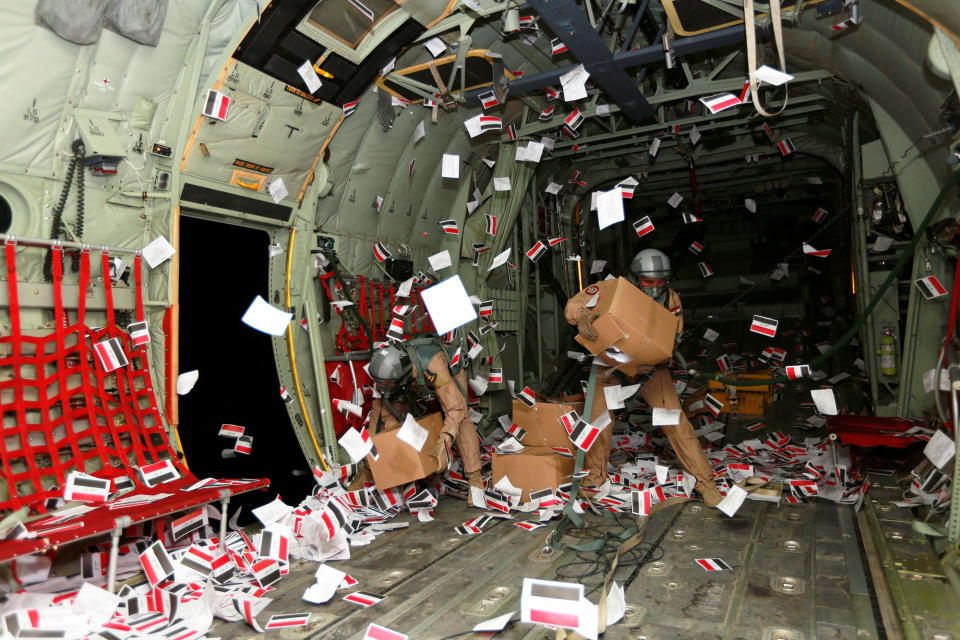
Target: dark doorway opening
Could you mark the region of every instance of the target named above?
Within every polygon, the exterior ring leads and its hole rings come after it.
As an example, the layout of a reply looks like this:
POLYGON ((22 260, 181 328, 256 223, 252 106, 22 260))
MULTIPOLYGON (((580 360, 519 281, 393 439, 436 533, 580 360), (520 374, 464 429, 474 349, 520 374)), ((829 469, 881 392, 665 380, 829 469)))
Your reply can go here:
POLYGON ((262 231, 183 216, 180 224, 180 372, 199 370, 199 379, 191 392, 180 397, 180 436, 190 469, 198 477, 269 477, 272 485, 267 493, 255 492, 232 499, 231 514, 239 504, 246 505, 240 523, 253 521, 249 511, 280 494, 288 504, 296 504, 312 490, 313 482, 282 401, 270 337, 243 324, 240 317, 257 294, 268 298, 268 235, 262 231), (234 448, 234 439, 218 436, 221 423, 241 424, 253 439, 252 454, 223 458, 220 451, 234 448))

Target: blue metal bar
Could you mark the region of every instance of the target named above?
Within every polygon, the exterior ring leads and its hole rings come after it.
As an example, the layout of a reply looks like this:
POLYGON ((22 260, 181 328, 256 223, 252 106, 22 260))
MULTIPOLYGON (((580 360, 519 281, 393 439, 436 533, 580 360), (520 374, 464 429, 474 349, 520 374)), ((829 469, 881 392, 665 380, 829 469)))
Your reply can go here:
MULTIPOLYGON (((696 53, 743 42, 745 38, 745 26, 739 25, 711 32, 674 40, 674 48, 677 56, 696 53)), ((617 54, 607 64, 624 69, 663 61, 664 55, 661 43, 617 54)), ((525 93, 557 84, 559 76, 575 68, 571 66, 524 77, 511 82, 509 86, 511 93, 525 93)), ((758 29, 758 36, 764 35, 767 31, 758 29)))
MULTIPOLYGON (((621 65, 613 64, 614 56, 604 41, 593 29, 589 21, 573 0, 528 0, 531 6, 585 68, 593 79, 620 108, 622 113, 634 121, 652 118, 654 114, 653 108, 634 85, 633 81, 621 65)), ((560 78, 558 73, 553 80, 560 78)))
POLYGON ((643 16, 648 8, 649 0, 643 0, 637 12, 633 22, 621 48, 620 53, 626 52, 635 35, 643 16))

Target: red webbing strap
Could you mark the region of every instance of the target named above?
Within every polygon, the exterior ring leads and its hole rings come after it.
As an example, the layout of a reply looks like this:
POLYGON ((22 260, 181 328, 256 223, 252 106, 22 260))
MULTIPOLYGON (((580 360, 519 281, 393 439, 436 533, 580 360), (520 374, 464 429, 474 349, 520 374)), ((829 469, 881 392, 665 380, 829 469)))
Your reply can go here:
POLYGON ((136 317, 138 322, 143 322, 145 318, 143 303, 142 282, 142 258, 140 254, 137 254, 134 259, 134 277, 135 285, 136 307, 136 317))
MULTIPOLYGON (((67 328, 62 320, 66 317, 63 302, 62 283, 63 279, 62 246, 54 246, 52 250, 53 282, 53 289, 55 312, 57 371, 60 403, 64 425, 67 434, 74 434, 74 425, 72 412, 70 404, 71 395, 68 383, 68 375, 66 339, 65 334, 67 328)), ((78 443, 74 437, 67 437, 74 461, 82 459, 78 443)), ((56 470, 58 485, 64 486, 65 478, 62 468, 57 466, 56 470)), ((55 451, 51 451, 51 459, 59 462, 59 454, 55 451)), ((78 289, 78 296, 83 294, 78 289)), ((52 449, 52 441, 48 443, 52 449)))
POLYGON ((110 276, 110 260, 109 255, 106 251, 102 251, 101 256, 102 277, 104 284, 105 302, 106 300, 107 334, 112 336, 113 330, 115 327, 115 319, 112 290, 112 280, 110 276))
MULTIPOLYGON (((98 408, 94 401, 94 382, 97 378, 95 366, 90 366, 91 359, 96 359, 96 355, 90 353, 89 344, 87 338, 89 333, 86 324, 86 293, 90 282, 90 259, 89 250, 85 249, 81 251, 81 261, 80 278, 78 284, 78 318, 77 327, 78 353, 80 365, 80 373, 82 381, 80 388, 84 397, 84 406, 89 424, 90 434, 96 444, 96 451, 104 468, 109 465, 109 457, 98 427, 97 416, 98 408)), ((81 437, 80 434, 70 434, 70 438, 81 437)))
MULTIPOLYGON (((138 420, 138 426, 146 432, 145 439, 150 442, 150 433, 161 433, 162 449, 167 452, 174 463, 184 472, 185 468, 180 466, 180 458, 175 454, 163 429, 163 422, 157 407, 148 365, 148 343, 134 349, 131 340, 130 363, 126 370, 130 392, 134 399, 132 406, 138 420)), ((142 256, 137 254, 134 259, 134 275, 137 322, 145 321, 145 312, 143 301, 142 256)), ((157 452, 151 451, 156 458, 157 452)))
MULTIPOLYGON (((15 255, 16 243, 8 240, 5 244, 5 250, 11 331, 10 339, 11 347, 11 361, 14 377, 13 389, 17 423, 23 443, 27 441, 25 410, 23 404, 23 396, 22 379, 20 375, 20 363, 22 347, 22 340, 19 310, 15 255)), ((7 450, 6 437, 0 439, 0 445, 3 451, 4 474, 7 480, 9 500, 16 509, 22 504, 13 475, 7 450)), ((31 466, 34 473, 34 479, 39 485, 39 476, 36 472, 35 468, 31 466)), ((2 429, 6 436, 6 428, 2 429)))
MULTIPOLYGON (((108 252, 102 251, 101 256, 102 275, 106 305, 107 325, 104 338, 118 338, 128 359, 128 365, 113 371, 120 403, 116 409, 107 411, 109 431, 113 439, 116 455, 120 457, 125 467, 129 467, 133 464, 129 461, 127 449, 132 449, 138 466, 157 461, 157 457, 148 461, 143 454, 143 446, 150 446, 150 442, 140 442, 135 433, 131 433, 133 446, 125 448, 114 418, 121 411, 123 415, 123 425, 129 432, 135 432, 138 424, 131 410, 132 394, 128 394, 127 387, 133 388, 133 382, 129 377, 129 370, 132 366, 132 356, 128 336, 120 331, 115 324, 115 314, 110 273, 110 260, 108 252)), ((105 385, 101 384, 99 389, 106 400, 105 385)), ((102 379, 103 383, 110 374, 105 374, 102 379)), ((108 406, 105 402, 104 407, 108 406)))

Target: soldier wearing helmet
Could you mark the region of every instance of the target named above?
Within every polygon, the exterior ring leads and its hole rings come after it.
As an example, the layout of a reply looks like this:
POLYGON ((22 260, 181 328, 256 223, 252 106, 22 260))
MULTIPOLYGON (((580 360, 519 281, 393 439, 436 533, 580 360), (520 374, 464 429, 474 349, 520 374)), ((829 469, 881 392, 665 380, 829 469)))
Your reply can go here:
MULTIPOLYGON (((451 446, 456 442, 469 486, 483 489, 478 437, 475 426, 468 414, 466 371, 455 354, 448 353, 446 348, 434 335, 413 336, 405 341, 384 345, 372 352, 368 370, 384 397, 375 401, 370 414, 370 424, 373 431, 397 429, 401 426, 407 412, 418 405, 437 398, 444 416, 444 420, 440 442, 428 453, 435 458, 439 469, 444 471, 452 460, 451 446)), ((468 490, 467 499, 469 505, 473 506, 472 495, 468 490)))
MULTIPOLYGON (((668 288, 671 273, 670 260, 662 251, 650 248, 638 252, 631 262, 629 280, 646 294, 669 310, 678 317, 677 343, 683 330, 682 304, 676 292, 668 288)), ((713 507, 722 500, 713 479, 713 472, 691 424, 681 410, 679 424, 662 427, 685 470, 696 478, 695 490, 700 493, 707 505, 713 507)), ((665 364, 645 368, 632 383, 643 380, 640 393, 651 408, 682 409, 668 368, 665 364)), ((587 306, 595 296, 603 296, 605 290, 612 288, 613 280, 598 282, 589 286, 568 301, 564 312, 568 323, 577 325, 580 335, 589 340, 595 340, 598 336, 592 324, 598 316, 587 306)), ((606 482, 606 469, 613 427, 603 430, 586 455, 584 462, 590 474, 580 483, 584 489, 602 492, 606 482)), ((590 421, 595 420, 605 408, 603 392, 599 389, 595 392, 590 421)), ((617 385, 619 381, 612 375, 613 369, 604 369, 598 380, 598 387, 617 385)), ((611 367, 618 364, 610 360, 611 367)))

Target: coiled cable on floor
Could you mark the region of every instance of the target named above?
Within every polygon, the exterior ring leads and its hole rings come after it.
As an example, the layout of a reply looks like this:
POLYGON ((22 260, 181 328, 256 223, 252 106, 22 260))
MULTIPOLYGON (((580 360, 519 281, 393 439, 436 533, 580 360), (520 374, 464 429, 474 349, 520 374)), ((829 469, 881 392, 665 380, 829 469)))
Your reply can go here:
MULTIPOLYGON (((604 585, 605 578, 611 568, 622 540, 618 535, 624 528, 616 523, 594 523, 588 528, 565 531, 565 535, 585 542, 603 538, 603 547, 596 551, 577 551, 574 560, 559 565, 556 570, 557 580, 576 582, 584 585, 586 595, 592 594, 604 585)), ((663 549, 653 542, 641 542, 620 556, 616 571, 625 590, 629 587, 644 565, 661 559, 664 555, 663 549)))

